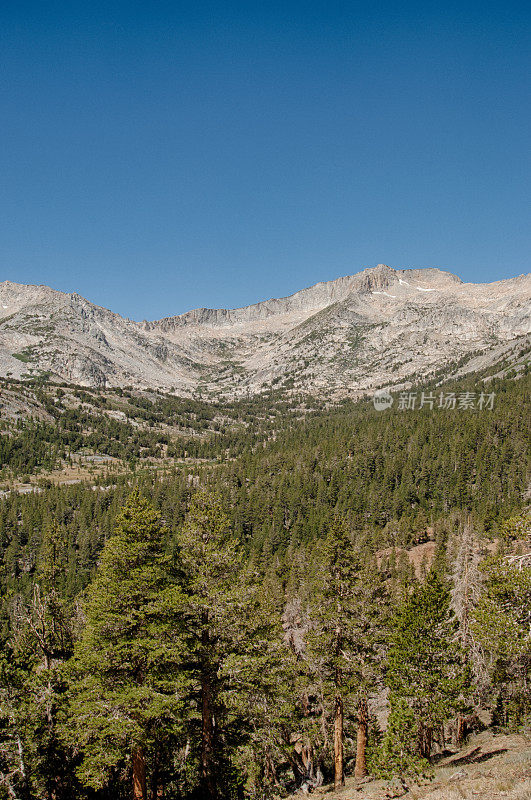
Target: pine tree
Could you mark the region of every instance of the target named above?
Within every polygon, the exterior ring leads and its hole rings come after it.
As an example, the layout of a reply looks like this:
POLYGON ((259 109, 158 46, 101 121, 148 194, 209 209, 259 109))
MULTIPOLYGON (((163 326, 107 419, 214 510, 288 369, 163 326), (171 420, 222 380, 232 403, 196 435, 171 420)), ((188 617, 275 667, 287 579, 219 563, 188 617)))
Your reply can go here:
POLYGON ((171 572, 171 565, 164 552, 163 532, 159 513, 135 490, 116 520, 114 532, 105 545, 98 570, 88 589, 85 607, 86 624, 69 667, 71 690, 69 716, 62 734, 67 741, 80 747, 83 759, 77 773, 87 786, 99 788, 107 784, 113 771, 125 763, 131 774, 134 800, 146 800, 146 771, 151 765, 146 763, 148 753, 158 749, 164 739, 178 736, 183 726, 183 702, 188 686, 183 664, 186 655, 180 625, 184 597, 171 572))
MULTIPOLYGON (((246 797, 266 797, 271 792, 277 793, 282 784, 277 768, 287 757, 298 776, 302 774, 304 757, 294 760, 295 751, 286 740, 287 732, 296 729, 300 718, 299 685, 300 663, 291 646, 285 646, 293 630, 287 630, 285 614, 281 617, 277 596, 269 583, 259 584, 259 577, 246 574, 239 582, 243 591, 239 592, 244 601, 243 606, 239 604, 234 610, 239 617, 239 638, 224 658, 221 674, 225 685, 221 696, 231 722, 231 759, 239 774, 239 784, 245 788, 246 797)), ((229 744, 225 735, 225 748, 229 744)), ((309 760, 306 766, 311 771, 309 760)))
POLYGON ((531 693, 528 686, 528 678, 531 665, 531 644, 529 632, 531 627, 531 568, 521 556, 499 556, 486 559, 481 566, 484 579, 484 588, 474 613, 471 628, 487 657, 488 670, 493 683, 498 692, 498 721, 503 724, 523 723, 531 711, 531 693))
POLYGON ((64 542, 66 532, 55 523, 44 530, 30 597, 25 601, 20 597, 13 615, 12 635, 4 648, 9 661, 1 671, 3 677, 11 676, 11 686, 4 684, 3 709, 11 708, 6 718, 11 746, 16 742, 16 752, 11 753, 11 763, 16 765, 12 786, 18 785, 18 790, 24 796, 38 791, 42 797, 58 799, 70 797, 72 787, 70 755, 59 741, 57 733, 57 720, 61 710, 65 687, 61 672, 62 665, 72 652, 72 627, 68 605, 62 596, 66 560, 64 542))
POLYGON ((368 695, 375 687, 381 674, 383 635, 385 623, 386 595, 382 576, 368 557, 363 568, 361 555, 354 550, 346 521, 341 516, 335 516, 330 523, 319 568, 320 580, 312 600, 312 619, 314 628, 309 638, 309 649, 314 671, 318 673, 323 686, 325 704, 333 705, 334 733, 334 782, 337 789, 344 784, 344 732, 345 704, 353 704, 357 719, 357 747, 355 775, 360 778, 366 774, 366 751, 368 728, 368 695))
POLYGON ((356 592, 355 597, 356 605, 353 619, 351 621, 351 634, 353 641, 351 660, 357 705, 357 743, 355 769, 355 776, 362 779, 367 773, 366 754, 369 732, 369 714, 368 701, 370 694, 378 690, 383 682, 383 665, 387 647, 386 639, 388 632, 390 609, 389 604, 390 600, 387 588, 375 560, 365 555, 355 586, 356 592))
POLYGON ((224 778, 220 757, 222 728, 226 707, 222 698, 228 682, 224 667, 228 654, 237 650, 242 633, 239 617, 240 607, 245 604, 238 578, 241 559, 239 545, 232 532, 229 519, 224 511, 221 499, 205 490, 199 490, 193 497, 184 523, 176 535, 184 587, 188 596, 185 618, 191 670, 199 685, 198 703, 200 708, 200 779, 202 796, 211 800, 219 796, 220 783, 224 778))
POLYGON ((387 722, 387 727, 379 748, 375 751, 373 764, 375 773, 380 777, 391 778, 397 776, 416 776, 421 775, 428 776, 431 770, 429 760, 419 754, 418 741, 418 722, 415 712, 404 698, 394 695, 391 698, 391 707, 387 722))
POLYGON ((434 735, 444 721, 466 706, 465 699, 469 689, 469 674, 461 647, 456 640, 457 623, 450 607, 450 592, 433 568, 423 584, 419 584, 398 608, 392 620, 387 668, 387 682, 389 686, 393 725, 389 727, 384 738, 383 748, 388 756, 388 768, 394 766, 398 771, 410 766, 415 754, 422 759, 429 759, 434 735), (391 756, 392 752, 398 757, 393 765, 391 756))
MULTIPOLYGON (((480 702, 488 681, 488 677, 484 651, 472 628, 473 617, 479 601, 483 580, 479 565, 481 560, 479 544, 469 516, 458 542, 457 552, 453 561, 452 578, 451 605, 459 625, 457 632, 457 639, 467 657, 475 678, 474 682, 476 702, 480 702)), ((456 743, 460 745, 466 733, 466 723, 464 717, 459 714, 456 723, 456 743)))
MULTIPOLYGON (((296 576, 292 573, 290 577, 291 586, 281 616, 283 649, 278 663, 282 669, 278 682, 280 690, 279 697, 285 715, 283 720, 277 716, 280 722, 280 740, 290 765, 296 786, 308 788, 322 785, 324 779, 323 770, 324 756, 328 749, 328 734, 320 678, 307 669, 312 661, 308 643, 311 626, 308 603, 309 584, 299 572, 297 586, 293 582, 296 576)), ((306 568, 306 580, 309 573, 306 568)))
MULTIPOLYGON (((0 658, 0 767, 1 785, 6 789, 6 796, 23 800, 30 800, 35 782, 35 773, 31 749, 42 730, 43 715, 39 713, 37 722, 28 715, 28 697, 32 694, 30 689, 33 664, 29 658, 20 658, 20 653, 14 650, 9 642, 3 646, 0 658)), ((41 784, 39 788, 44 792, 46 787, 41 784)))

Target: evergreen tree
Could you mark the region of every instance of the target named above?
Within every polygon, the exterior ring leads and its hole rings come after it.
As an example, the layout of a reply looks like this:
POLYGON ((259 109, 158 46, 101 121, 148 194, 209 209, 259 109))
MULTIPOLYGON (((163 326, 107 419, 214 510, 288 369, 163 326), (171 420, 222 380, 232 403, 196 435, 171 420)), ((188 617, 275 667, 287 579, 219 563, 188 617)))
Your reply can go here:
POLYGON ((419 754, 418 738, 419 734, 417 716, 405 698, 392 694, 390 711, 387 721, 387 727, 379 748, 375 751, 373 763, 375 773, 381 777, 388 778, 399 776, 416 776, 421 775, 428 776, 431 771, 429 760, 419 754))
POLYGON ((0 672, 4 680, 2 688, 4 713, 9 709, 4 718, 6 738, 10 743, 5 752, 11 752, 11 768, 15 767, 12 777, 7 780, 15 793, 15 785, 22 796, 31 796, 33 791, 44 797, 57 800, 69 797, 73 788, 72 762, 69 754, 58 739, 57 721, 63 702, 65 687, 60 668, 72 651, 72 627, 68 605, 64 597, 65 548, 64 544, 65 532, 55 522, 42 533, 42 543, 30 596, 27 600, 19 596, 12 610, 12 635, 5 645, 5 662, 0 672))
POLYGON ((0 657, 0 785, 5 788, 8 797, 15 797, 27 800, 31 797, 31 758, 26 746, 27 739, 35 740, 33 735, 38 726, 31 725, 31 732, 28 738, 27 706, 25 701, 27 697, 32 665, 18 659, 11 646, 7 642, 0 657))
MULTIPOLYGON (((282 634, 286 635, 285 615, 281 616, 276 594, 271 592, 271 586, 253 583, 251 575, 240 581, 243 588, 244 605, 235 608, 239 638, 224 658, 221 674, 224 681, 224 690, 221 695, 231 724, 233 750, 229 754, 239 774, 239 788, 245 790, 245 796, 259 798, 278 792, 285 784, 281 769, 287 758, 298 777, 311 768, 311 756, 304 767, 304 756, 299 760, 296 752, 288 738, 288 732, 297 728, 300 717, 299 689, 300 664, 291 647, 287 646, 282 634)), ((225 734, 225 747, 230 746, 225 734)))
POLYGON ((476 608, 471 627, 487 656, 489 673, 498 698, 497 721, 501 724, 522 724, 529 717, 531 706, 531 693, 528 686, 528 678, 531 665, 531 641, 529 633, 531 626, 531 567, 524 556, 490 557, 483 562, 484 589, 476 608))
MULTIPOLYGON (((481 558, 479 544, 469 516, 459 538, 456 555, 453 561, 451 599, 451 605, 459 624, 457 634, 457 638, 467 657, 474 675, 474 687, 475 703, 480 703, 488 683, 488 675, 484 650, 474 632, 472 623, 481 593, 483 578, 479 566, 481 558)), ((456 725, 456 744, 460 744, 466 734, 466 724, 464 718, 459 713, 456 725)))
POLYGON ((223 695, 230 685, 224 665, 230 653, 236 651, 242 638, 242 629, 237 618, 242 605, 242 587, 238 580, 241 556, 238 543, 232 532, 229 519, 225 512, 220 498, 202 489, 194 494, 184 523, 176 535, 183 582, 187 595, 185 619, 190 668, 198 683, 197 701, 200 711, 200 780, 202 796, 213 800, 219 796, 221 782, 225 779, 221 754, 221 743, 226 711, 223 695))
POLYGON ((433 568, 423 584, 418 585, 398 608, 392 620, 390 636, 390 648, 387 661, 387 680, 390 690, 392 720, 384 738, 383 749, 388 759, 388 768, 396 767, 397 771, 411 768, 412 758, 416 755, 422 759, 429 759, 434 735, 445 720, 466 707, 465 699, 469 689, 469 676, 462 649, 456 640, 457 622, 450 608, 450 592, 433 568))
POLYGON ((366 555, 362 560, 355 587, 355 608, 351 626, 352 645, 350 659, 357 706, 357 741, 355 771, 355 776, 361 778, 367 774, 366 755, 369 733, 369 715, 368 700, 370 695, 383 686, 383 666, 386 653, 390 610, 390 600, 388 591, 375 560, 366 555))
POLYGON ((159 514, 136 490, 130 497, 116 521, 114 532, 104 547, 99 568, 88 589, 84 612, 86 623, 69 668, 71 691, 69 716, 63 731, 65 740, 80 747, 83 759, 77 773, 87 786, 98 788, 107 785, 113 773, 125 765, 131 774, 134 800, 146 800, 146 769, 153 774, 154 765, 147 763, 147 756, 157 751, 166 739, 178 736, 182 729, 187 682, 182 665, 186 655, 179 621, 184 601, 182 592, 171 573, 171 565, 164 552, 163 531, 159 514))
POLYGON ((337 789, 344 784, 344 732, 345 704, 354 705, 357 724, 357 745, 355 775, 362 778, 366 773, 366 750, 369 718, 368 709, 368 697, 381 676, 383 633, 385 624, 386 596, 382 577, 370 558, 363 559, 353 546, 345 519, 337 515, 331 521, 323 549, 319 568, 320 580, 312 600, 312 619, 315 627, 309 637, 310 651, 314 668, 322 681, 325 704, 333 704, 334 734, 334 782, 337 789))

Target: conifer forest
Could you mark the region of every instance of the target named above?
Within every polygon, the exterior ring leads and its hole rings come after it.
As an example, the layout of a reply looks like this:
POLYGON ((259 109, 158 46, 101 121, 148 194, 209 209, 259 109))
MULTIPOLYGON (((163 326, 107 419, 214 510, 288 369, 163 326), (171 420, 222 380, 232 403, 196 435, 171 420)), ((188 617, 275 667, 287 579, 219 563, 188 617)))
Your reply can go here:
POLYGON ((23 800, 264 800, 317 791, 325 783, 340 788, 348 777, 429 780, 438 756, 481 729, 529 732, 531 717, 531 527, 529 483, 529 370, 473 375, 438 386, 418 385, 418 391, 462 394, 486 385, 496 401, 482 409, 454 405, 375 409, 371 398, 336 402, 274 392, 231 403, 210 403, 133 390, 87 390, 45 381, 1 380, 0 402, 23 397, 36 411, 13 419, 2 413, 0 437, 0 633, 0 799, 23 800))

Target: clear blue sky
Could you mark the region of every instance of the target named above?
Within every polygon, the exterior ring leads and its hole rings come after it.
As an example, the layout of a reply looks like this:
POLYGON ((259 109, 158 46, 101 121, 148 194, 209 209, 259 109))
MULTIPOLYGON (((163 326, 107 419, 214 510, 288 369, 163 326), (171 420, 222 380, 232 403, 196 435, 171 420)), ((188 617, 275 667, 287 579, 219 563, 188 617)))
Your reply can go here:
POLYGON ((0 11, 0 280, 47 284, 65 291, 75 291, 132 319, 156 318, 200 306, 240 306, 384 262, 396 267, 435 266, 452 270, 467 280, 495 280, 529 271, 530 233, 530 12, 528 3, 404 2, 184 2, 3 2, 0 11))

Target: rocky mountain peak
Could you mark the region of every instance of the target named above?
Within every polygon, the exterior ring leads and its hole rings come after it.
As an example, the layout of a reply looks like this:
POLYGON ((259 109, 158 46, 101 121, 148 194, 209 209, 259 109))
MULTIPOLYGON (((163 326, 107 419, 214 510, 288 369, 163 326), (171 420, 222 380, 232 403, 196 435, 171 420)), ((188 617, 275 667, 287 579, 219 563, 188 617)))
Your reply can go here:
POLYGON ((373 268, 366 270, 362 273, 363 277, 357 290, 362 292, 386 289, 396 279, 397 271, 384 264, 380 264, 373 268))

